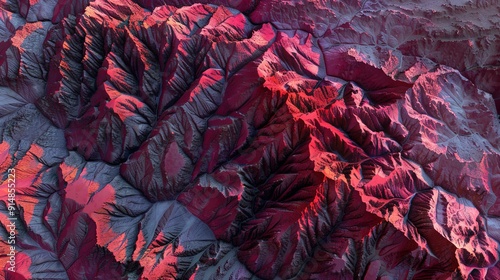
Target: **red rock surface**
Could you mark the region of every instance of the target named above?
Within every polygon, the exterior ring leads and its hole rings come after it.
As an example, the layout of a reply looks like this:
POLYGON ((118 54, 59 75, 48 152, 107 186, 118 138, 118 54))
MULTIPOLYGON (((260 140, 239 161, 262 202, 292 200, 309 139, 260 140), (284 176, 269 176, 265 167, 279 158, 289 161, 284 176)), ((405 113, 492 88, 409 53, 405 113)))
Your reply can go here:
POLYGON ((0 169, 2 173, 0 195, 0 253, 1 277, 7 279, 500 279, 500 127, 497 110, 500 106, 500 8, 495 1, 423 1, 403 3, 399 1, 168 1, 164 0, 28 1, 0 0, 0 169), (9 248, 8 169, 16 169, 16 271, 9 270, 9 248))

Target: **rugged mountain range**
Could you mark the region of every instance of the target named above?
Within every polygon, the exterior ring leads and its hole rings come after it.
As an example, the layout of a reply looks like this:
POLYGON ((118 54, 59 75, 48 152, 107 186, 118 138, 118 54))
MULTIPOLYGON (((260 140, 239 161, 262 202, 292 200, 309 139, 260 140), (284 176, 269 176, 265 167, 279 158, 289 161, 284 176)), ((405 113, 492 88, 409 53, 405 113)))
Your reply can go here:
POLYGON ((2 173, 0 195, 0 265, 5 279, 500 279, 500 126, 497 112, 500 102, 500 8, 497 1, 366 1, 223 0, 219 1, 115 0, 0 0, 0 169, 2 173), (15 218, 15 269, 10 269, 9 223, 15 218), (8 170, 15 169, 15 211, 9 211, 9 203, 8 170))

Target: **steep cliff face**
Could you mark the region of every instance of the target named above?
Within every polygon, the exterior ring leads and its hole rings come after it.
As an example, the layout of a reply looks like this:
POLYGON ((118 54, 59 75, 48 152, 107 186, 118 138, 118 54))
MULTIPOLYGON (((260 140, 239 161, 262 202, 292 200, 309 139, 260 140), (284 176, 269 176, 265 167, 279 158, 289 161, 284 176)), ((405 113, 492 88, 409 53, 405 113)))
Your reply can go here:
POLYGON ((0 8, 0 145, 1 194, 0 261, 5 279, 494 279, 500 277, 500 127, 496 105, 500 108, 500 9, 495 1, 466 1, 443 4, 425 0, 415 4, 386 1, 158 1, 153 0, 1 1, 0 8), (9 223, 15 217, 15 272, 9 268, 9 223), (8 171, 15 168, 15 210, 9 209, 8 171))

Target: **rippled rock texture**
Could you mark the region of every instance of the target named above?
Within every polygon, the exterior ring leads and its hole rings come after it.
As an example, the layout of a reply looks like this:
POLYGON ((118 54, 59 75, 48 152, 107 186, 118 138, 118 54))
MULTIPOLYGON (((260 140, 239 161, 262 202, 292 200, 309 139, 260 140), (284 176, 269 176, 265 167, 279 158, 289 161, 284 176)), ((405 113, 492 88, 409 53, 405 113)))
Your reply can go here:
POLYGON ((500 279, 500 128, 496 105, 500 108, 500 8, 496 1, 335 1, 300 1, 262 0, 258 1, 76 0, 0 0, 0 147, 1 193, 0 262, 4 279, 500 279), (7 168, 16 171, 16 272, 9 270, 7 168))

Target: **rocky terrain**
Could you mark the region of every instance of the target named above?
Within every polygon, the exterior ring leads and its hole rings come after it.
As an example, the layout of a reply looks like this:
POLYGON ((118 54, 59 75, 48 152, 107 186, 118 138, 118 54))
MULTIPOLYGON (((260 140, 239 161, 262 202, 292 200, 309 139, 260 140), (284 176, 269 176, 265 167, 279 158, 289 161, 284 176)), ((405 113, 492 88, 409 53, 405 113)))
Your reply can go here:
POLYGON ((496 1, 368 1, 222 0, 218 1, 164 0, 0 0, 0 197, 0 262, 2 279, 460 279, 500 279, 500 122, 500 7, 496 1), (9 262, 11 248, 9 224, 15 218, 15 270, 9 262), (15 170, 15 208, 8 186, 8 170, 15 170))

